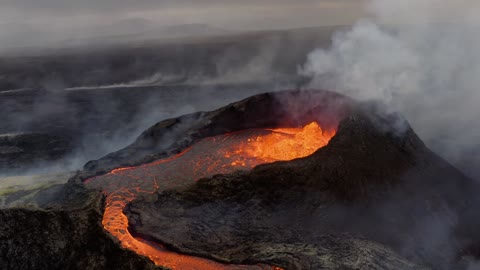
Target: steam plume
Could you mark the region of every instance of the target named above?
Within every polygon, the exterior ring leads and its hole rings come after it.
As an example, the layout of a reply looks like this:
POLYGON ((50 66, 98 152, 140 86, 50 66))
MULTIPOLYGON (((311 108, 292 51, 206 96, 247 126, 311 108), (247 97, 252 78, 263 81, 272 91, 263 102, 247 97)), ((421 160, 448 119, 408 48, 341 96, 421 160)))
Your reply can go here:
POLYGON ((329 49, 317 49, 310 54, 307 62, 301 69, 301 75, 312 76, 311 86, 337 90, 362 100, 383 99, 391 108, 404 114, 416 130, 429 146, 475 177, 480 176, 480 169, 476 166, 480 161, 479 155, 480 124, 477 119, 480 114, 480 90, 480 51, 479 20, 477 15, 480 11, 480 3, 476 1, 422 0, 398 1, 394 0, 371 0, 367 10, 372 14, 372 18, 358 21, 351 30, 335 33, 332 45, 329 49))

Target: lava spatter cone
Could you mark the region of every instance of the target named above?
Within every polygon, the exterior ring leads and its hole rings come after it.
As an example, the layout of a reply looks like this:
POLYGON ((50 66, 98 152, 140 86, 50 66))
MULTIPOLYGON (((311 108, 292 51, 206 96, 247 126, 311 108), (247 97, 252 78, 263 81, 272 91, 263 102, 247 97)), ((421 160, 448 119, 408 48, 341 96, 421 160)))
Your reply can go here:
MULTIPOLYGON (((176 137, 173 144, 162 149, 156 149, 147 158, 166 156, 157 161, 127 168, 87 180, 87 184, 104 190, 108 198, 122 187, 127 187, 120 204, 115 196, 116 215, 104 215, 104 227, 120 239, 147 239, 152 243, 161 243, 172 257, 160 254, 139 253, 150 258, 158 264, 177 269, 192 267, 199 269, 247 267, 252 264, 275 265, 289 269, 316 269, 324 267, 323 253, 336 260, 333 267, 365 267, 372 264, 385 269, 415 269, 415 264, 409 264, 387 247, 401 253, 405 236, 417 234, 419 229, 415 221, 426 215, 445 215, 441 210, 430 208, 431 204, 441 205, 460 213, 469 207, 468 198, 473 196, 471 191, 476 189, 475 183, 430 151, 400 116, 387 113, 378 105, 354 103, 347 98, 325 91, 286 92, 256 96, 213 112, 164 121, 149 129, 133 145, 86 166, 94 172, 99 164, 125 162, 125 153, 133 153, 159 143, 159 138, 176 137), (357 256, 366 247, 369 255, 355 261, 337 259, 351 252, 357 256), (398 258, 388 263, 376 260, 383 253, 398 258), (400 213, 392 217, 385 214, 385 205, 400 213), (232 265, 216 264, 214 260, 232 265)), ((444 250, 436 247, 412 259, 419 263, 428 265, 433 258, 442 257, 444 250)), ((128 164, 136 165, 137 160, 134 155, 128 164)), ((131 242, 125 241, 127 247, 131 247, 131 242)), ((461 244, 453 239, 450 243, 461 244)), ((446 261, 436 259, 440 264, 446 261)))
POLYGON ((175 269, 392 269, 452 269, 462 263, 463 256, 476 256, 474 247, 478 245, 476 209, 478 185, 428 149, 404 120, 397 115, 386 113, 377 105, 359 103, 331 91, 287 91, 258 95, 213 111, 196 113, 160 122, 145 131, 128 147, 86 164, 85 168, 61 189, 56 200, 44 205, 50 210, 0 210, 0 241, 1 254, 0 263, 11 269, 33 269, 37 266, 52 269, 79 268, 154 269, 145 257, 161 266, 165 265, 175 269), (18 227, 32 232, 27 236, 16 233, 18 227), (98 196, 100 189, 106 197, 98 196))
POLYGON ((421 265, 430 266, 435 269, 442 265, 452 265, 454 258, 463 252, 466 242, 457 232, 467 220, 465 214, 474 209, 472 204, 479 186, 428 149, 408 126, 401 130, 394 129, 386 130, 382 118, 376 118, 368 113, 359 113, 346 118, 340 124, 336 134, 327 145, 304 158, 262 165, 250 171, 241 171, 202 179, 195 184, 185 188, 155 193, 132 202, 126 209, 132 234, 166 244, 173 250, 204 257, 217 258, 230 263, 243 263, 252 262, 277 265, 289 269, 366 269, 370 267, 382 269, 423 269, 419 266, 402 259, 402 255, 421 265), (453 214, 457 223, 452 223, 452 228, 444 232, 441 244, 429 247, 421 238, 426 236, 425 228, 453 214), (403 250, 412 238, 417 242, 411 245, 411 250, 403 250))
MULTIPOLYGON (((103 190, 107 196, 105 213, 102 223, 107 231, 120 240, 123 246, 151 259, 157 264, 174 269, 234 269, 241 266, 225 266, 209 261, 177 254, 162 248, 149 247, 145 242, 135 238, 128 232, 128 222, 123 212, 126 205, 138 196, 174 188, 184 187, 199 179, 222 173, 231 173, 240 169, 250 169, 260 164, 290 160, 307 156, 326 145, 335 133, 335 121, 341 117, 340 111, 346 111, 345 101, 339 102, 344 97, 328 92, 314 92, 309 93, 285 92, 281 95, 268 94, 257 96, 209 113, 193 116, 196 118, 185 133, 192 136, 186 139, 191 142, 182 152, 160 160, 136 166, 118 168, 105 175, 89 178, 84 181, 88 186, 103 190), (297 102, 306 101, 309 96, 316 96, 317 100, 310 105, 301 107, 297 102), (266 116, 265 120, 252 113, 254 109, 266 116), (289 105, 302 109, 291 112, 289 105), (225 121, 234 118, 243 120, 234 122, 225 121), (206 136, 202 139, 191 134, 206 136), (216 135, 220 131, 227 133, 216 135), (280 128, 263 128, 280 126, 280 128), (239 130, 237 126, 246 128, 239 130)), ((135 148, 134 152, 138 152, 138 145, 145 145, 157 140, 156 135, 165 136, 157 131, 163 124, 159 124, 147 131, 130 147, 135 148)), ((167 128, 174 130, 175 125, 181 126, 185 119, 167 120, 167 128)), ((117 162, 122 159, 122 152, 132 152, 127 148, 105 158, 109 163, 116 154, 117 162)), ((85 168, 95 168, 97 162, 91 162, 85 168)), ((189 122, 192 116, 186 116, 189 122)))
POLYGON ((169 158, 135 167, 115 169, 109 174, 88 179, 85 183, 89 186, 103 190, 106 195, 106 207, 102 223, 107 231, 120 240, 122 246, 149 258, 159 265, 174 269, 273 269, 265 266, 246 266, 224 265, 199 258, 177 254, 162 248, 151 246, 130 234, 128 230, 128 220, 123 213, 125 206, 139 196, 169 189, 184 187, 199 179, 212 176, 221 173, 231 173, 237 170, 250 169, 258 165, 278 161, 290 160, 307 156, 326 145, 331 138, 335 134, 334 130, 324 131, 315 121, 302 128, 263 129, 253 129, 205 138, 181 153, 169 158))

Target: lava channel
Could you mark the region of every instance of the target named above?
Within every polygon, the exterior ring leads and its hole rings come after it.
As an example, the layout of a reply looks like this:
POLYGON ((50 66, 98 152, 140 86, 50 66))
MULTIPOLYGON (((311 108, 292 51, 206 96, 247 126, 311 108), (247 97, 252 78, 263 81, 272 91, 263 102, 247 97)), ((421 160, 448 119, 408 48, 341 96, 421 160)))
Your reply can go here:
POLYGON ((221 269, 228 270, 279 269, 281 268, 264 265, 233 265, 223 264, 202 258, 175 253, 157 244, 153 244, 132 236, 128 230, 128 220, 123 211, 127 204, 142 194, 149 194, 159 191, 187 186, 202 178, 210 177, 216 174, 227 174, 239 170, 251 169, 260 164, 269 163, 277 161, 286 161, 311 155, 318 149, 326 145, 335 134, 335 130, 323 130, 315 121, 301 128, 261 129, 253 129, 236 132, 203 139, 188 149, 175 156, 140 166, 116 169, 107 174, 86 180, 85 185, 102 190, 106 196, 106 205, 102 223, 105 229, 120 241, 123 247, 149 258, 157 265, 162 266, 175 270, 204 270, 221 269))

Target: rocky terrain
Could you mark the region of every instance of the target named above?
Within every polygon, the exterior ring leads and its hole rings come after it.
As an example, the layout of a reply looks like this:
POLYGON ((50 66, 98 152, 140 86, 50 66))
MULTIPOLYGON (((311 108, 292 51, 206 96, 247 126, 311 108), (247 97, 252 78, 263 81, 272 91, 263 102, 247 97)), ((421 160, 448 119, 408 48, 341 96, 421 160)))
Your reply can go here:
POLYGON ((0 210, 0 268, 5 269, 161 269, 146 259, 138 256, 131 251, 122 249, 117 242, 104 232, 101 226, 101 221, 103 205, 103 198, 99 193, 85 190, 82 186, 63 186, 47 191, 51 197, 54 193, 55 202, 43 200, 36 202, 46 209, 32 208, 10 208, 0 210))
POLYGON ((142 197, 130 204, 126 210, 129 220, 130 232, 147 240, 160 243, 175 251, 223 262, 238 264, 264 263, 289 269, 467 269, 478 254, 478 221, 475 217, 478 185, 428 149, 400 115, 387 113, 379 104, 360 103, 328 91, 286 91, 255 96, 210 112, 200 112, 162 121, 143 132, 134 143, 121 150, 89 163, 65 185, 59 185, 37 193, 30 202, 35 208, 0 209, 0 267, 8 269, 107 269, 152 269, 154 264, 130 251, 120 248, 119 243, 102 229, 103 198, 98 191, 86 190, 82 182, 93 176, 102 174, 119 167, 139 165, 173 155, 196 143, 202 138, 244 129, 302 125, 314 120, 323 126, 338 126, 337 132, 328 145, 306 158, 257 166, 253 171, 240 171, 227 175, 217 175, 180 189, 169 190, 142 197))
POLYGON ((349 117, 341 122, 337 134, 328 145, 309 157, 293 161, 262 165, 249 172, 240 172, 230 175, 219 175, 209 179, 203 179, 189 188, 164 192, 133 202, 128 211, 133 233, 168 245, 176 250, 237 263, 256 262, 272 263, 290 269, 409 269, 413 266, 392 258, 378 260, 382 253, 390 253, 385 246, 392 248, 410 260, 435 269, 452 269, 467 248, 479 238, 464 239, 465 227, 472 226, 469 214, 475 209, 478 185, 426 148, 410 128, 400 131, 377 126, 389 123, 376 116, 361 113, 349 117), (368 255, 360 256, 357 252, 340 246, 357 247, 368 255), (353 252, 344 261, 336 258, 344 252, 353 252), (435 227, 440 231, 428 231, 435 227))
POLYGON ((270 128, 290 126, 302 126, 316 120, 322 127, 329 128, 335 127, 342 118, 348 115, 353 101, 336 93, 327 91, 292 90, 273 93, 259 94, 210 112, 198 112, 162 121, 144 131, 133 143, 118 151, 108 154, 100 159, 88 162, 84 167, 84 171, 80 178, 85 179, 94 175, 103 173, 119 167, 134 166, 160 159, 180 152, 203 138, 252 128, 270 128))

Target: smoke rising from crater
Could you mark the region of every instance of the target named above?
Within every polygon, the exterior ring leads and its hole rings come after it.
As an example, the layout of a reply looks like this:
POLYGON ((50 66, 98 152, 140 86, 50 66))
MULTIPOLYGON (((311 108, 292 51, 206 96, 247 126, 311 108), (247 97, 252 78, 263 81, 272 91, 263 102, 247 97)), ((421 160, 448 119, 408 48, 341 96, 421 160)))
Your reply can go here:
POLYGON ((366 19, 358 22, 349 30, 335 33, 330 49, 317 49, 310 54, 307 62, 300 70, 301 74, 313 77, 311 86, 337 90, 362 100, 382 99, 393 109, 405 115, 419 135, 433 149, 475 177, 480 176, 480 169, 476 165, 480 163, 480 146, 478 142, 480 138, 480 124, 477 119, 480 114, 480 35, 480 20, 477 15, 480 11, 480 3, 476 1, 424 0, 418 1, 374 0, 369 3, 368 9, 372 15, 372 19, 366 19))

